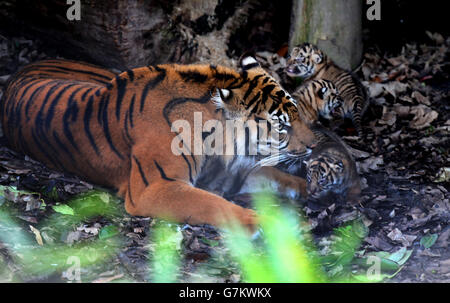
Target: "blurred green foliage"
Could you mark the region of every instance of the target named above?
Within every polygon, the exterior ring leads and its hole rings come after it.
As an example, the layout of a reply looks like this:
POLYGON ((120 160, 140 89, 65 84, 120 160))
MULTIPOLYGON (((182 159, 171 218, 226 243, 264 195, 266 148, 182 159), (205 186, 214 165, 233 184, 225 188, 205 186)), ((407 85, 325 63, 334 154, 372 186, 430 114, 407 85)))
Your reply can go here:
MULTIPOLYGON (((395 254, 380 252, 376 254, 365 254, 359 250, 362 240, 368 235, 368 229, 359 219, 345 226, 337 228, 333 233, 328 251, 319 253, 311 234, 305 231, 306 222, 296 209, 279 205, 275 196, 269 193, 261 193, 254 197, 255 207, 260 219, 259 237, 253 237, 236 223, 222 233, 222 240, 205 240, 213 249, 224 246, 226 253, 222 255, 213 255, 210 260, 197 268, 197 272, 192 272, 189 281, 208 282, 208 275, 215 274, 219 275, 236 273, 238 281, 247 282, 361 282, 380 281, 388 275, 368 277, 365 271, 370 266, 366 260, 370 257, 377 257, 381 262, 381 269, 389 272, 398 271, 411 254, 411 251, 400 251, 395 254)), ((89 266, 103 264, 117 256, 124 243, 118 218, 124 217, 120 200, 109 194, 99 191, 92 191, 73 198, 68 203, 52 205, 53 213, 28 232, 24 232, 23 222, 17 222, 12 215, 3 198, 0 201, 0 241, 24 272, 42 276, 65 272, 74 265, 73 258, 85 270, 89 270, 89 266), (98 232, 97 236, 75 242, 72 244, 62 241, 82 223, 99 217, 108 221, 98 232), (36 245, 40 237, 43 245, 36 245)), ((180 225, 154 219, 149 240, 149 282, 177 282, 182 280, 183 252, 182 243, 183 237, 180 225)), ((2 272, 6 271, 4 264, 0 264, 0 282, 2 278, 2 272)), ((0 198, 4 197, 3 193, 6 188, 0 188, 0 198)), ((430 245, 431 240, 425 239, 423 245, 430 245)), ((66 273, 65 277, 70 280, 71 274, 66 273)))

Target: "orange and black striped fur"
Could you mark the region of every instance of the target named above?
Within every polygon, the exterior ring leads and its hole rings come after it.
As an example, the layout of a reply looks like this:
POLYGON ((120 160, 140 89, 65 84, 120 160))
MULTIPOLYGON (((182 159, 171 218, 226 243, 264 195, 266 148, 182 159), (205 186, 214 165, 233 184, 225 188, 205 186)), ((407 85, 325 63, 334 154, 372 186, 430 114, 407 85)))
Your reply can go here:
MULTIPOLYGON (((204 65, 181 65, 169 64, 136 68, 117 75, 103 69, 82 63, 58 60, 45 61, 29 65, 15 75, 8 85, 1 106, 2 123, 5 136, 13 149, 24 153, 54 168, 75 174, 93 183, 116 189, 119 196, 125 199, 125 209, 132 215, 158 217, 193 224, 205 223, 220 226, 235 220, 252 229, 256 221, 254 212, 236 205, 212 193, 194 186, 198 177, 207 174, 207 156, 193 153, 195 140, 178 145, 178 154, 172 150, 172 142, 181 130, 172 128, 174 120, 186 120, 193 126, 194 113, 201 113, 203 122, 216 119, 225 123, 225 119, 247 120, 256 119, 266 119, 280 134, 280 142, 272 142, 284 153, 296 157, 305 153, 307 146, 315 144, 315 136, 299 116, 294 100, 259 65, 252 57, 242 59, 242 68, 240 72, 220 66, 204 65)), ((248 156, 216 156, 235 173, 239 173, 239 164, 259 160, 248 156)), ((194 126, 190 133, 194 139, 194 126)))
POLYGON ((287 63, 286 72, 290 77, 297 78, 316 80, 322 79, 332 81, 338 89, 343 100, 343 104, 340 111, 341 118, 350 118, 360 138, 362 134, 361 119, 369 104, 369 101, 366 90, 358 79, 351 73, 340 68, 322 51, 315 46, 309 43, 305 43, 293 48, 287 63))
MULTIPOLYGON (((209 174, 198 180, 198 185, 203 188, 207 188, 226 197, 232 197, 236 195, 254 193, 264 191, 271 190, 281 196, 295 200, 301 197, 306 197, 306 181, 292 174, 296 172, 299 168, 299 164, 303 159, 300 157, 291 157, 287 155, 276 155, 273 157, 267 157, 261 160, 263 166, 241 170, 241 177, 231 174, 227 175, 222 172, 226 171, 224 164, 220 162, 209 162, 212 171, 218 172, 215 174, 209 174), (288 174, 282 172, 278 169, 273 168, 280 164, 288 174)), ((342 102, 337 89, 331 81, 323 80, 313 80, 308 82, 296 90, 292 95, 296 102, 300 119, 308 125, 312 125, 317 122, 320 116, 326 119, 331 119, 331 115, 341 106, 342 102)))
POLYGON ((336 196, 350 202, 357 202, 361 191, 361 184, 354 160, 347 148, 345 143, 335 134, 318 125, 312 128, 313 131, 319 139, 318 145, 313 150, 308 160, 304 161, 306 174, 307 188, 307 195, 308 199, 324 202, 330 202, 326 200, 330 198, 335 201, 336 196))
POLYGON ((337 88, 331 81, 325 80, 313 80, 307 82, 298 88, 291 96, 297 101, 297 106, 301 119, 307 123, 312 124, 318 120, 319 116, 325 119, 330 120, 335 112, 337 112, 342 105, 342 99, 337 88))

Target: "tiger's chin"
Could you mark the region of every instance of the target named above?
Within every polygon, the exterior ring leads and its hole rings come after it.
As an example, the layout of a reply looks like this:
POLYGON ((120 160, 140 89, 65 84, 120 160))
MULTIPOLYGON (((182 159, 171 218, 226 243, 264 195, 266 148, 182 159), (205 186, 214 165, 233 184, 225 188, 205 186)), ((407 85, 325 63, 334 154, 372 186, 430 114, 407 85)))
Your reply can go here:
POLYGON ((286 70, 286 73, 289 77, 294 78, 303 78, 301 73, 300 72, 296 72, 292 70, 286 70))
POLYGON ((307 200, 312 203, 314 203, 321 207, 327 207, 333 204, 342 204, 340 205, 347 204, 351 200, 348 195, 346 191, 339 190, 325 189, 313 191, 307 189, 307 200))
POLYGON ((285 71, 288 76, 292 78, 299 78, 303 80, 307 79, 313 75, 313 70, 310 70, 303 68, 295 66, 294 68, 288 67, 285 70, 285 71))

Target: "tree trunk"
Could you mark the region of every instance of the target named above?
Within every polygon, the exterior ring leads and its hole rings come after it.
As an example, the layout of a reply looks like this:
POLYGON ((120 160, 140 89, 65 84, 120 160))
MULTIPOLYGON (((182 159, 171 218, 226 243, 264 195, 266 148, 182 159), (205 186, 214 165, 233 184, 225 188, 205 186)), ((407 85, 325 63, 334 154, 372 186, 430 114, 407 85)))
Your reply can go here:
POLYGON ((220 34, 220 27, 224 26, 232 31, 238 28, 247 20, 243 17, 248 9, 247 1, 233 0, 222 1, 216 0, 94 0, 81 0, 81 20, 68 20, 66 13, 70 6, 63 0, 1 0, 0 5, 0 28, 10 27, 15 34, 21 29, 24 36, 37 36, 42 40, 49 43, 62 55, 69 58, 84 60, 121 70, 147 65, 171 62, 184 63, 217 59, 216 53, 208 54, 201 46, 215 47, 224 58, 227 44, 231 33, 220 34), (243 7, 244 11, 235 16, 236 7, 243 7))
POLYGON ((352 70, 360 64, 362 57, 362 0, 293 0, 293 5, 289 46, 291 48, 303 42, 309 42, 315 44, 321 49, 339 66, 348 70, 352 70))

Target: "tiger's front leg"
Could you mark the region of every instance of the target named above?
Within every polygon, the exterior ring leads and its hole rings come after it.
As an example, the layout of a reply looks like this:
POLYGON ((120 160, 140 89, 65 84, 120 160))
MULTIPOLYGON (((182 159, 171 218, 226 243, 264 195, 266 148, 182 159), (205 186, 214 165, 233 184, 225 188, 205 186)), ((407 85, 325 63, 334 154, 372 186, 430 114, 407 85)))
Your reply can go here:
POLYGON ((295 200, 301 197, 306 199, 307 193, 307 185, 306 180, 297 176, 286 173, 272 166, 264 166, 252 172, 247 178, 244 185, 240 191, 242 193, 254 193, 269 190, 277 193, 284 197, 286 197, 295 200))
POLYGON ((256 230, 257 219, 256 214, 253 210, 244 208, 234 204, 210 192, 193 187, 189 181, 189 176, 186 170, 186 162, 180 157, 171 156, 170 161, 160 162, 153 160, 147 165, 137 156, 133 154, 131 173, 125 196, 125 208, 130 215, 160 218, 182 223, 195 224, 210 224, 219 227, 227 227, 234 223, 238 223, 252 231, 256 230))

